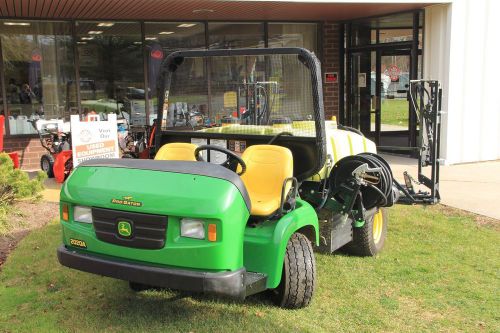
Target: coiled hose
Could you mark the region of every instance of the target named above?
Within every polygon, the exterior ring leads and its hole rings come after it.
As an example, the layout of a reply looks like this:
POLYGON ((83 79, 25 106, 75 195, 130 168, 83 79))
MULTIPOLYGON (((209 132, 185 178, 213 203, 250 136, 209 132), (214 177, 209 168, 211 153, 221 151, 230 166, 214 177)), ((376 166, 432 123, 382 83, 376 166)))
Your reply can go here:
MULTIPOLYGON (((365 182, 360 189, 363 206, 366 210, 376 207, 388 207, 393 205, 397 199, 397 195, 398 191, 395 191, 393 185, 393 175, 389 164, 379 155, 371 153, 360 153, 362 154, 348 156, 343 158, 337 162, 330 173, 329 182, 329 188, 330 192, 338 188, 344 183, 353 177, 352 173, 355 169, 364 164, 367 164, 369 168, 379 168, 380 172, 370 172, 365 182)), ((342 201, 342 198, 336 198, 337 200, 342 201)))

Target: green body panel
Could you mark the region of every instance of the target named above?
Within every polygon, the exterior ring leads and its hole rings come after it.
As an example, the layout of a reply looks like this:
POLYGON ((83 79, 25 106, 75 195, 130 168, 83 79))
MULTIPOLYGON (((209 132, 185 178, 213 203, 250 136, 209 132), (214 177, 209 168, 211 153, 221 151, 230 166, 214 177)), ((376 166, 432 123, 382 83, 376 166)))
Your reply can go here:
POLYGON ((76 250, 91 252, 116 258, 148 263, 154 265, 210 271, 237 270, 243 267, 243 242, 245 226, 249 216, 248 209, 239 190, 229 181, 211 177, 178 173, 136 169, 105 167, 77 167, 61 188, 61 203, 68 203, 70 207, 70 217, 69 222, 62 221, 64 244, 70 248, 70 238, 85 241, 87 248, 76 250), (80 205, 151 214, 168 215, 168 222, 165 248, 155 250, 131 248, 101 241, 96 238, 93 225, 73 221, 73 208, 76 204, 80 205), (217 242, 180 237, 180 221, 181 217, 199 218, 205 221, 206 235, 208 223, 215 223, 217 227, 217 242), (112 203, 112 199, 121 199, 125 196, 136 202, 141 202, 141 206, 130 206, 112 203))
POLYGON ((317 215, 313 207, 305 201, 298 199, 296 209, 277 220, 268 221, 261 223, 254 227, 247 227, 245 231, 244 256, 244 265, 248 271, 264 273, 268 276, 267 283, 267 288, 276 288, 280 283, 284 258, 288 241, 292 234, 301 228, 310 226, 314 228, 316 246, 319 245, 319 228, 317 215))

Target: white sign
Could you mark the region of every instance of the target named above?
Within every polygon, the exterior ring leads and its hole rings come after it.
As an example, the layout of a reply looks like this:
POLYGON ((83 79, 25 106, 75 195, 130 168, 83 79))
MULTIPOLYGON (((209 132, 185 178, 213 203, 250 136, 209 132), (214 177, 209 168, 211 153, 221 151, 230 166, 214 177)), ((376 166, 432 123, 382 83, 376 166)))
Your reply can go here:
POLYGON ((104 158, 119 158, 117 131, 117 123, 115 114, 108 114, 108 121, 80 121, 79 115, 71 115, 72 150, 73 158, 73 166, 75 167, 84 161, 93 159, 104 158))
MULTIPOLYGON (((216 164, 221 164, 227 160, 228 156, 225 154, 220 152, 214 151, 210 151, 210 162, 216 164)), ((216 146, 227 149, 227 140, 211 139, 210 142, 211 145, 216 146)))
MULTIPOLYGON (((223 153, 211 150, 210 153, 210 163, 219 164, 220 164, 226 161, 228 157, 223 153)), ((227 142, 226 140, 214 139, 210 139, 210 145, 225 148, 227 149, 227 142)), ((203 145, 207 145, 207 139, 205 139, 191 138, 191 143, 196 145, 199 146, 203 145)), ((205 161, 208 161, 207 154, 207 150, 205 150, 201 152, 202 156, 205 161)))
MULTIPOLYGON (((207 141, 206 139, 192 138, 191 139, 191 143, 196 145, 198 146, 207 145, 207 141)), ((201 152, 202 157, 204 161, 207 161, 207 150, 205 150, 201 152)))
POLYGON ((358 87, 361 88, 366 88, 367 84, 366 77, 366 73, 358 73, 358 87))

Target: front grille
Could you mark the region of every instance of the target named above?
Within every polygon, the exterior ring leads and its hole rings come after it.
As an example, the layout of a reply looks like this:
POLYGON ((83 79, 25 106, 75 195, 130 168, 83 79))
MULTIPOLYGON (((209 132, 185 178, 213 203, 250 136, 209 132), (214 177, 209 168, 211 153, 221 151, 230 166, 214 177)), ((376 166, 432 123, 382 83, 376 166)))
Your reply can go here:
POLYGON ((160 249, 164 247, 165 243, 167 224, 167 216, 138 213, 99 208, 92 208, 93 223, 97 238, 102 241, 123 246, 144 249, 160 249), (121 236, 118 232, 118 222, 125 221, 131 225, 131 235, 128 237, 121 236))

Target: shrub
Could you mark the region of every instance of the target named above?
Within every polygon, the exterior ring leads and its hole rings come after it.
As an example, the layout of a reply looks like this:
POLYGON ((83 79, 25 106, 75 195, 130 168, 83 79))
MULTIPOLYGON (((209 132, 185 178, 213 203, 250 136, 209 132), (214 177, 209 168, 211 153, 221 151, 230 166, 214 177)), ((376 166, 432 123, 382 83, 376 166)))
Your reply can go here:
POLYGON ((0 153, 0 234, 8 230, 9 228, 7 218, 8 213, 11 209, 13 203, 17 200, 25 199, 34 200, 38 200, 42 197, 43 183, 46 177, 45 173, 39 171, 37 175, 34 179, 30 179, 27 173, 18 169, 13 169, 13 163, 9 156, 4 153, 0 153))

